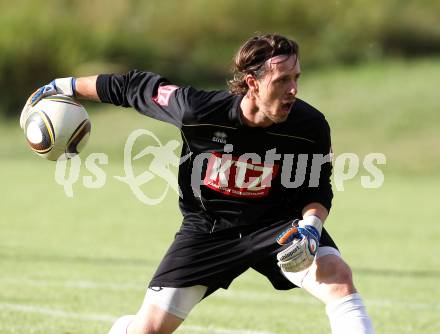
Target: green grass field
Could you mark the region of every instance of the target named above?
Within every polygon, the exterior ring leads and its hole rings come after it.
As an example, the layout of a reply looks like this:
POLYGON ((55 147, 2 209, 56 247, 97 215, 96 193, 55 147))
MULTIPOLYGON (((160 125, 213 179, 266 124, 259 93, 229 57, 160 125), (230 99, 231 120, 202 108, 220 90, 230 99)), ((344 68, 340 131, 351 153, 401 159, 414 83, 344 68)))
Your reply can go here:
MULTIPOLYGON (((27 149, 16 123, 6 123, 1 126, 0 175, 1 184, 0 225, 0 333, 89 334, 107 333, 115 317, 136 312, 142 300, 148 282, 180 223, 176 194, 170 193, 160 205, 148 206, 138 201, 128 186, 112 177, 123 174, 122 156, 123 144, 131 130, 142 127, 152 129, 164 143, 178 134, 157 122, 149 122, 129 111, 121 112, 112 108, 92 113, 93 135, 82 159, 92 152, 103 152, 109 155, 109 164, 102 167, 108 177, 102 189, 85 188, 81 178, 91 174, 82 168, 79 181, 73 185, 74 196, 70 199, 54 180, 55 164, 36 157, 27 149)), ((436 131, 440 120, 434 77, 440 77, 440 62, 433 60, 405 63, 393 63, 348 69, 338 69, 304 76, 302 95, 327 114, 332 126, 336 153, 347 152, 384 152, 387 156, 384 185, 377 189, 363 189, 360 184, 361 173, 345 185, 345 191, 335 192, 334 207, 326 225, 353 269, 356 283, 366 302, 377 333, 395 334, 410 333, 436 334, 440 332, 440 291, 438 287, 440 276, 440 226, 436 220, 440 185, 439 170, 440 139, 436 131)), ((318 334, 330 332, 323 305, 301 290, 282 292, 274 291, 264 277, 249 271, 234 282, 230 289, 219 291, 196 307, 177 333, 262 334, 303 333, 318 334)), ((161 192, 164 184, 156 178, 144 190, 153 195, 161 192)))

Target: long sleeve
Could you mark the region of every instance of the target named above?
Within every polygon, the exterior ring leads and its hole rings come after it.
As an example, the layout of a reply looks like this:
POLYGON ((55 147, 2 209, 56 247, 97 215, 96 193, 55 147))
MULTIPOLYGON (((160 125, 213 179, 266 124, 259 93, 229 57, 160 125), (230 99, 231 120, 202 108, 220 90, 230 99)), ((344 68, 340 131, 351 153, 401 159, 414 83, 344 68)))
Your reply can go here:
POLYGON ((173 124, 179 128, 181 127, 184 114, 187 109, 186 103, 188 91, 186 87, 181 88, 172 84, 165 78, 153 73, 133 70, 125 74, 120 75, 112 74, 103 74, 98 76, 96 86, 99 98, 103 102, 125 107, 132 107, 142 114, 165 122, 173 124))

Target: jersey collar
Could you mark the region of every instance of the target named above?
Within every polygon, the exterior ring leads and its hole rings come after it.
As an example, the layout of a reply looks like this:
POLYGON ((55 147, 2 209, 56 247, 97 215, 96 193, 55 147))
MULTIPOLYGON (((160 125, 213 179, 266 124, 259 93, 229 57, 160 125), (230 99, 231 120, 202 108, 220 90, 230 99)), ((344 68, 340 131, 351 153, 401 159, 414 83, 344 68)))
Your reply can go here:
POLYGON ((242 117, 242 112, 240 106, 241 101, 245 97, 242 95, 236 95, 235 97, 234 95, 234 100, 231 108, 229 114, 229 118, 233 126, 239 128, 245 126, 242 117))

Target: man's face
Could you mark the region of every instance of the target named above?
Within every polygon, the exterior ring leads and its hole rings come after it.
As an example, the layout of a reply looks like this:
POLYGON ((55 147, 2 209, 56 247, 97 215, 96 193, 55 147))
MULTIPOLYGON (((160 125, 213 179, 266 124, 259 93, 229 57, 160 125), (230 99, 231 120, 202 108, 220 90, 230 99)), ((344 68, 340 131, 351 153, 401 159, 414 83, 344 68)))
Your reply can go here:
POLYGON ((255 93, 256 101, 256 105, 259 111, 264 114, 266 118, 274 123, 279 123, 286 120, 295 101, 295 97, 297 93, 298 85, 298 79, 300 75, 300 66, 299 61, 296 56, 290 56, 282 55, 271 58, 267 61, 265 74, 257 80, 258 89, 255 93))

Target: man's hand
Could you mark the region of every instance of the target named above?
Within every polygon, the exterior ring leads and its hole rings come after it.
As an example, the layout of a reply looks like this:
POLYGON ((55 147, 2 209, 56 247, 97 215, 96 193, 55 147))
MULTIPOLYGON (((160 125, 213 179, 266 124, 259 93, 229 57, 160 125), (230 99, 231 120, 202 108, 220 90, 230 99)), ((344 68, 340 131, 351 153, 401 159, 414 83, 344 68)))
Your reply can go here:
POLYGON ((319 245, 319 241, 322 229, 322 221, 317 217, 312 215, 300 220, 296 220, 292 222, 292 226, 282 232, 276 239, 278 244, 285 245, 291 242, 291 245, 277 254, 278 264, 283 271, 290 272, 299 272, 309 267, 313 262, 319 245))
POLYGON ((72 77, 56 79, 46 85, 41 87, 34 92, 28 99, 21 113, 20 120, 20 125, 22 129, 32 106, 36 104, 42 99, 47 96, 53 95, 60 94, 72 97, 75 95, 75 85, 76 79, 72 77))

